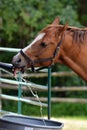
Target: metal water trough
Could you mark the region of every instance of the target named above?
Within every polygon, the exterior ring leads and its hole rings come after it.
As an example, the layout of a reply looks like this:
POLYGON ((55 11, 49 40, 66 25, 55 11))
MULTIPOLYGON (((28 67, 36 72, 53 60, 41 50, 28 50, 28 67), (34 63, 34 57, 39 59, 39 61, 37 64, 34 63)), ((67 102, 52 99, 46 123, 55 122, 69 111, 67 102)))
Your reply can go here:
POLYGON ((0 118, 0 130, 62 130, 63 126, 64 126, 63 123, 49 120, 44 120, 43 122, 43 119, 29 117, 27 116, 12 115, 4 115, 4 116, 0 118))

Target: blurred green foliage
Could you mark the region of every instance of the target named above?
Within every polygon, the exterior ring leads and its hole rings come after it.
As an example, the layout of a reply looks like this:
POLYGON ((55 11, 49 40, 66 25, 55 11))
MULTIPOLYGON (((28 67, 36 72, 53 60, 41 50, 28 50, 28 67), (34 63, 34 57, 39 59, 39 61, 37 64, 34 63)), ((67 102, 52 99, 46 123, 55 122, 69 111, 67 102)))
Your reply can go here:
POLYGON ((56 16, 59 16, 61 19, 61 23, 65 23, 68 22, 70 26, 71 25, 80 26, 80 22, 78 22, 78 15, 76 9, 77 5, 75 5, 75 0, 74 1, 62 0, 58 1, 60 0, 24 0, 0 0, 0 28, 1 32, 0 34, 1 42, 1 46, 12 47, 23 47, 30 43, 30 42, 34 37, 37 33, 39 31, 48 24, 49 24, 53 21, 56 16))
POLYGON ((77 11, 79 15, 78 14, 79 18, 79 21, 84 25, 87 27, 87 0, 77 0, 78 2, 78 4, 77 11))

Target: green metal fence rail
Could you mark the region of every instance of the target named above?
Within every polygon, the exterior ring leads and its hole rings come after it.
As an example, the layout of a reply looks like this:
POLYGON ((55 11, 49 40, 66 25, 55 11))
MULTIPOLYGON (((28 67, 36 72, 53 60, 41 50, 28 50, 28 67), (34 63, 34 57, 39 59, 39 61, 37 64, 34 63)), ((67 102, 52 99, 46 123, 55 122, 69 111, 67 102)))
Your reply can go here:
MULTIPOLYGON (((21 114, 22 105, 22 101, 23 102, 35 105, 40 105, 40 103, 36 101, 34 101, 27 99, 29 100, 22 98, 22 87, 25 86, 31 86, 29 87, 43 90, 47 90, 48 88, 48 104, 44 103, 42 103, 42 106, 47 107, 48 107, 48 119, 50 119, 51 113, 51 67, 49 67, 48 70, 48 86, 39 85, 34 83, 28 82, 29 83, 23 82, 21 79, 21 77, 20 72, 17 78, 17 80, 8 79, 0 77, 0 81, 1 83, 5 83, 14 85, 18 85, 18 97, 14 96, 11 96, 0 93, 0 101, 1 99, 10 100, 17 101, 18 103, 18 114, 21 114)), ((12 48, 8 48, 0 47, 0 51, 11 52, 19 52, 20 50, 21 49, 12 48)))

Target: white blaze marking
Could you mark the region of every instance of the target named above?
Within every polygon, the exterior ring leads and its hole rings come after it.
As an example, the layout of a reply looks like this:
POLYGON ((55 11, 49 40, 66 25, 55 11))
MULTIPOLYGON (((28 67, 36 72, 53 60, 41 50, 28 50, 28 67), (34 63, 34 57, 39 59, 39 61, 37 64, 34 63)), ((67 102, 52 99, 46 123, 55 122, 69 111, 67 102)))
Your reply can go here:
POLYGON ((25 51, 29 48, 35 43, 40 40, 44 37, 45 33, 40 33, 32 42, 31 44, 23 49, 23 51, 25 51))

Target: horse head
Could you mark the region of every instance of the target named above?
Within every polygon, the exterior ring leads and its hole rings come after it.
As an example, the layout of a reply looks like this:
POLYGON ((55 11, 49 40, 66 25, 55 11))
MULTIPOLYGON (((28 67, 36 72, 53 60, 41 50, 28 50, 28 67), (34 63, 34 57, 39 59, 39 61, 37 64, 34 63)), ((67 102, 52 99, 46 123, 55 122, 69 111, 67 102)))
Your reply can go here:
POLYGON ((31 67, 31 68, 43 66, 48 66, 52 65, 52 64, 57 62, 60 56, 61 49, 61 45, 63 41, 64 37, 64 33, 67 28, 67 24, 65 25, 60 26, 59 23, 59 18, 57 17, 53 22, 53 23, 46 27, 44 29, 40 31, 36 37, 32 42, 31 44, 30 44, 19 52, 18 54, 13 57, 12 64, 17 68, 27 68, 31 67), (59 48, 60 50, 59 52, 59 48))
POLYGON ((84 79, 86 82, 87 80, 87 28, 79 28, 75 27, 67 26, 67 24, 63 25, 59 25, 59 18, 56 18, 53 23, 49 25, 40 31, 36 37, 33 41, 33 42, 23 49, 16 55, 13 58, 12 62, 15 68, 17 68, 21 70, 24 70, 24 68, 28 68, 31 67, 33 71, 34 69, 34 67, 38 67, 45 66, 47 67, 53 64, 54 63, 62 63, 68 66, 84 79))

